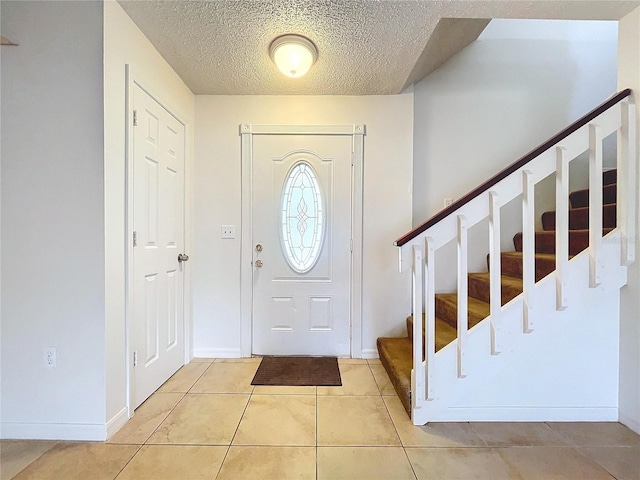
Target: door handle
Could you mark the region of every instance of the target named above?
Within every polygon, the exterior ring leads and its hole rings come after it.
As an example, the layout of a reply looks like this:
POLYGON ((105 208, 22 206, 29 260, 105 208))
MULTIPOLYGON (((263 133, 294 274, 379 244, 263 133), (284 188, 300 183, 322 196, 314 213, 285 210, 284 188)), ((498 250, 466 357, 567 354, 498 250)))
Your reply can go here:
POLYGON ((189 256, 181 253, 181 254, 178 255, 178 262, 185 262, 189 260, 189 256))
POLYGON ((257 260, 255 261, 255 265, 257 268, 261 268, 263 266, 263 262, 261 260, 257 260))

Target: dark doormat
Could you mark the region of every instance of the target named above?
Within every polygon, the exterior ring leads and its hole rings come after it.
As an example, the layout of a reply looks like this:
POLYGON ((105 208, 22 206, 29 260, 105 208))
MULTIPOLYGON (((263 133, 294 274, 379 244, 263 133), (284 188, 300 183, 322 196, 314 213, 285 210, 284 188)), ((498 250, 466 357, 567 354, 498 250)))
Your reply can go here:
POLYGON ((269 356, 263 358, 257 371, 251 383, 253 385, 294 386, 342 386, 337 357, 310 357, 288 356, 269 356))

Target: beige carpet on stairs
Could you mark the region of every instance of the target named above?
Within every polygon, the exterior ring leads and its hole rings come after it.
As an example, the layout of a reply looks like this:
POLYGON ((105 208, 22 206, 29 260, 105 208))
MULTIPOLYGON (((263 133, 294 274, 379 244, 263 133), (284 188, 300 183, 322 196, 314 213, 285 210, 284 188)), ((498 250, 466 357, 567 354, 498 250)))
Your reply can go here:
MULTIPOLYGON (((413 317, 408 317, 407 322, 407 336, 394 338, 384 337, 378 338, 377 345, 381 362, 385 368, 396 391, 409 416, 411 411, 411 388, 413 317)), ((588 190, 580 190, 571 193, 569 197, 570 206, 569 215, 569 256, 573 256, 588 248, 589 240, 588 230, 589 226, 588 190)), ((515 251, 501 253, 501 301, 503 305, 522 292, 522 232, 514 236, 515 251)), ((536 250, 535 265, 536 269, 535 276, 537 282, 555 270, 555 211, 542 214, 543 230, 536 232, 535 244, 536 250)), ((436 294, 435 302, 436 306, 436 336, 436 352, 457 338, 457 293, 450 294, 436 294)), ((490 311, 489 280, 489 272, 469 273, 468 328, 471 328, 488 316, 490 311)), ((610 170, 603 173, 603 234, 610 232, 616 225, 616 190, 617 170, 610 170)))

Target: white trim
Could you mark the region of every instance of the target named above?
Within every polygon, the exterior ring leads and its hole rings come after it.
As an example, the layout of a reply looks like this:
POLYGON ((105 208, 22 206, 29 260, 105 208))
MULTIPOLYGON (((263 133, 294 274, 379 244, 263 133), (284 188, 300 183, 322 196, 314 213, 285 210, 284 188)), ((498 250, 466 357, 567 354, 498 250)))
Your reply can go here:
POLYGON ((125 64, 126 83, 125 102, 126 107, 125 134, 125 223, 125 339, 126 365, 125 369, 126 381, 126 407, 130 418, 133 414, 134 394, 133 383, 134 379, 132 369, 133 348, 132 341, 134 331, 131 319, 131 311, 133 304, 133 287, 130 280, 133 276, 133 245, 131 240, 133 235, 133 149, 133 102, 132 97, 133 93, 133 73, 130 64, 125 64))
MULTIPOLYGON (((184 193, 183 204, 184 212, 183 239, 185 251, 191 248, 192 231, 191 224, 193 195, 191 191, 192 160, 189 138, 190 125, 175 113, 180 110, 172 107, 171 102, 159 101, 160 96, 155 95, 153 89, 148 87, 153 83, 140 76, 129 64, 125 64, 125 102, 126 108, 125 149, 125 187, 126 191, 125 250, 125 320, 126 382, 126 407, 129 418, 133 416, 134 392, 134 378, 132 366, 133 360, 133 323, 130 318, 133 304, 133 287, 130 281, 133 276, 133 246, 132 241, 133 229, 133 111, 132 92, 136 84, 160 105, 184 127, 184 193)), ((191 338, 192 328, 191 281, 191 268, 185 268, 183 279, 183 324, 184 352, 183 365, 190 361, 192 345, 191 338)))
POLYGON ((429 415, 429 422, 537 422, 556 422, 571 421, 590 422, 601 421, 605 422, 618 421, 618 409, 614 407, 533 407, 525 407, 496 406, 494 407, 450 407, 441 411, 434 412, 429 415))
POLYGON ((242 124, 240 127, 240 134, 265 135, 353 135, 365 135, 365 126, 356 124, 352 125, 268 125, 242 124))
MULTIPOLYGON (((365 125, 263 125, 241 124, 239 128, 241 139, 241 266, 240 294, 241 298, 241 357, 250 357, 252 352, 252 314, 253 292, 252 245, 252 209, 253 205, 252 188, 253 135, 348 135, 353 137, 352 150, 353 169, 352 174, 352 230, 353 250, 351 258, 351 293, 350 297, 351 327, 351 358, 362 358, 362 300, 363 204, 363 165, 365 125)), ((203 351, 198 351, 197 357, 201 355, 203 351)))
POLYGON ((194 358, 242 358, 242 352, 240 348, 206 348, 204 349, 194 349, 193 354, 194 358))
POLYGON ((352 125, 352 130, 353 143, 352 158, 352 232, 351 232, 353 244, 351 272, 351 354, 352 358, 362 358, 362 297, 363 269, 363 190, 364 136, 366 132, 366 125, 352 125))
POLYGON ((640 434, 640 420, 635 419, 620 412, 619 411, 618 417, 618 421, 636 433, 640 434))
POLYGON ((379 358, 379 353, 377 349, 362 349, 362 354, 361 358, 366 359, 375 359, 379 358))
POLYGON ((105 441, 107 438, 106 432, 107 428, 105 424, 77 424, 55 423, 19 423, 8 422, 1 424, 2 439, 27 439, 78 441, 105 441))
POLYGON ((106 435, 107 439, 111 437, 126 424, 130 417, 128 407, 124 406, 122 410, 115 415, 112 419, 107 422, 106 427, 106 435))

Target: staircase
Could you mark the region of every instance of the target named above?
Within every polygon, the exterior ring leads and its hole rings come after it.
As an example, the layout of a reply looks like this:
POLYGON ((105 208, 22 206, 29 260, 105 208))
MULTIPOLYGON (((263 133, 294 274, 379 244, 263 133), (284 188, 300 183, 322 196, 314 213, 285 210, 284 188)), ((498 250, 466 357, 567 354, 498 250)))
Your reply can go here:
POLYGON ((636 143, 635 108, 629 88, 617 94, 395 242, 400 252, 400 271, 411 273, 412 299, 406 337, 377 339, 379 356, 404 407, 416 426, 435 421, 534 421, 617 420, 619 289, 626 284, 626 267, 635 260, 635 212, 636 143), (513 237, 514 251, 501 251, 502 208, 511 202, 522 203, 522 231, 513 237), (473 227, 487 228, 489 241, 486 272, 469 272, 469 255, 484 255, 469 247, 468 230, 473 227), (552 175, 555 179, 555 210, 542 213, 542 229, 536 232, 536 185, 552 175), (588 188, 569 193, 570 163, 587 151, 588 155, 588 188), (457 272, 457 288, 451 293, 436 293, 436 258, 446 258, 444 265, 457 272), (617 136, 616 168, 603 172, 603 141, 610 136, 617 136), (456 244, 457 263, 441 247, 456 244))
MULTIPOLYGON (((413 316, 409 316, 406 321, 407 336, 398 338, 378 338, 377 345, 380 359, 388 374, 401 401, 407 412, 411 417, 411 388, 413 316)), ((573 257, 589 247, 589 191, 586 189, 573 192, 569 195, 569 256, 573 257)), ((523 292, 522 231, 513 238, 515 251, 501 253, 501 302, 503 306, 523 292)), ((555 248, 555 211, 549 211, 542 215, 543 230, 535 233, 535 280, 539 281, 555 270, 556 263, 555 248)), ((436 352, 457 339, 457 294, 451 294, 435 294, 435 344, 436 352)), ((490 315, 490 276, 488 272, 468 273, 468 330, 490 315)), ((609 233, 616 227, 617 169, 603 171, 603 234, 609 233)))

